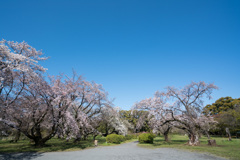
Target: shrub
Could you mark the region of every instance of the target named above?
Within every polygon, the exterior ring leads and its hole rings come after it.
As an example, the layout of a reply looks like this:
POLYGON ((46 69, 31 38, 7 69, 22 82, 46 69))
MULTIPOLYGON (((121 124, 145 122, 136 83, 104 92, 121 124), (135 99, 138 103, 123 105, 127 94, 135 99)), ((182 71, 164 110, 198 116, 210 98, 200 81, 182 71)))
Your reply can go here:
POLYGON ((127 140, 129 140, 133 139, 133 136, 131 135, 126 135, 125 138, 127 140))
POLYGON ((151 132, 150 134, 153 136, 153 139, 157 137, 157 135, 151 132))
POLYGON ((126 141, 126 140, 125 136, 121 135, 118 135, 121 141, 122 142, 126 141))
POLYGON ((148 133, 144 133, 140 135, 139 136, 139 142, 142 143, 153 143, 154 134, 148 133))
POLYGON ((138 137, 138 135, 136 134, 132 134, 133 138, 131 139, 137 139, 138 137))
POLYGON ((120 144, 121 142, 125 141, 125 137, 121 135, 113 134, 111 134, 107 136, 106 139, 107 142, 110 143, 120 144))
POLYGON ((125 136, 125 138, 126 140, 137 139, 137 135, 133 134, 129 134, 125 136))

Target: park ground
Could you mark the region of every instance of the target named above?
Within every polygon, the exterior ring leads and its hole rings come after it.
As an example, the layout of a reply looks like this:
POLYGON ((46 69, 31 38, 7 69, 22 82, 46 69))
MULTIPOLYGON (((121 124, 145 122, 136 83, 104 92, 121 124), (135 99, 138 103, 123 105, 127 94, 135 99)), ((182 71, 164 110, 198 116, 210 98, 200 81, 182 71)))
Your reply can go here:
MULTIPOLYGON (((128 156, 133 158, 134 154, 125 151, 131 150, 129 147, 133 147, 134 151, 132 152, 138 152, 149 154, 157 154, 158 152, 160 157, 164 158, 163 154, 169 152, 173 152, 173 154, 177 154, 173 157, 183 156, 192 153, 191 157, 192 156, 201 156, 196 159, 206 158, 208 154, 218 156, 216 159, 220 159, 219 157, 223 157, 235 160, 240 159, 240 139, 233 139, 232 141, 228 141, 227 138, 213 137, 217 142, 217 146, 212 147, 207 145, 207 138, 202 136, 201 140, 201 144, 198 146, 194 146, 194 147, 186 145, 187 140, 187 136, 174 135, 170 136, 171 141, 168 143, 163 141, 163 137, 156 137, 153 144, 139 144, 131 142, 128 146, 127 143, 123 144, 116 153, 119 153, 125 149, 123 157, 118 154, 121 157, 114 159, 120 159, 126 156, 125 152, 130 154, 128 156), (138 148, 138 150, 135 149, 138 148)), ((9 140, 0 140, 0 155, 9 155, 8 159, 12 159, 10 155, 19 156, 19 151, 22 152, 21 155, 27 155, 21 157, 25 158, 34 155, 37 157, 34 157, 38 159, 45 156, 58 155, 60 154, 67 155, 71 153, 77 154, 79 152, 73 152, 80 150, 79 154, 88 157, 82 151, 88 150, 90 148, 94 148, 93 140, 91 138, 87 140, 78 143, 68 142, 55 138, 47 142, 45 147, 41 148, 37 148, 32 145, 28 140, 21 140, 17 143, 10 143, 9 140), (53 152, 51 153, 43 153, 45 152, 53 152), (17 152, 18 154, 12 154, 17 152)), ((97 137, 99 144, 98 148, 108 148, 106 151, 99 151, 99 154, 105 152, 107 153, 109 148, 113 148, 117 147, 118 145, 111 144, 107 143, 104 137, 97 137), (103 147, 108 146, 110 147, 103 147)), ((210 155, 210 159, 214 159, 214 156, 212 158, 210 155)), ((135 139, 131 141, 136 141, 135 139)), ((3 158, 7 159, 6 157, 3 158)))

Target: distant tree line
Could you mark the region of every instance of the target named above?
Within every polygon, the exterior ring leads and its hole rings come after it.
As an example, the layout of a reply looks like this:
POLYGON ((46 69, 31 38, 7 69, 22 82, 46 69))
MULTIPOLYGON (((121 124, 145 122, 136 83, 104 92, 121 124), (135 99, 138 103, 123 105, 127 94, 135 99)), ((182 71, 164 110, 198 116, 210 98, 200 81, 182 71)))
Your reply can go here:
POLYGON ((207 105, 204 107, 203 112, 206 115, 212 115, 217 122, 218 122, 215 127, 210 130, 210 133, 216 135, 226 135, 226 129, 227 127, 230 131, 232 135, 237 135, 237 132, 240 136, 240 98, 234 99, 231 97, 222 97, 222 98, 217 99, 215 103, 207 105))

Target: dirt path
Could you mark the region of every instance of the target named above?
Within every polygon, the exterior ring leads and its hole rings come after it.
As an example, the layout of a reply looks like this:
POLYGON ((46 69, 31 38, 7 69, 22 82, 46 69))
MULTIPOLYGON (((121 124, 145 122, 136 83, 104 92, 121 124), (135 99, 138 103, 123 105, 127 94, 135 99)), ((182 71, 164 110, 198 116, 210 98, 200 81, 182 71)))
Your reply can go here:
POLYGON ((137 146, 137 142, 132 142, 116 146, 98 147, 92 149, 88 149, 79 151, 67 152, 60 152, 38 153, 28 153, 8 154, 4 154, 0 155, 0 159, 7 160, 17 159, 18 160, 27 160, 31 159, 38 160, 226 160, 219 157, 215 157, 210 155, 191 152, 176 149, 168 148, 149 149, 143 148, 137 146))

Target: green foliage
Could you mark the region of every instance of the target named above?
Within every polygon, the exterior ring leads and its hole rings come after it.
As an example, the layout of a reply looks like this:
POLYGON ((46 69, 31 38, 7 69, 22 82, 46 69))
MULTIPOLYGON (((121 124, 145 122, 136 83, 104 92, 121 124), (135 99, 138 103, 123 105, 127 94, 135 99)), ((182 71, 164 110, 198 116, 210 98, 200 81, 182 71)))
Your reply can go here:
POLYGON ((109 133, 112 133, 115 129, 115 128, 111 126, 111 125, 106 122, 102 121, 104 122, 100 122, 99 125, 100 126, 96 129, 101 133, 102 133, 102 135, 106 137, 109 133))
POLYGON ((125 136, 121 135, 113 134, 111 134, 107 136, 106 139, 107 142, 110 143, 120 144, 122 142, 127 141, 125 140, 137 139, 137 134, 129 134, 125 136))
POLYGON ((216 115, 220 113, 224 112, 230 109, 233 109, 235 105, 240 103, 240 98, 236 99, 234 99, 231 97, 223 97, 219 99, 214 103, 210 105, 205 106, 203 110, 204 115, 205 114, 216 115))
POLYGON ((126 140, 125 136, 121 135, 117 135, 120 137, 120 141, 122 142, 126 141, 126 140))
POLYGON ((125 136, 125 138, 126 140, 137 139, 137 135, 135 134, 129 134, 125 136))
POLYGON ((223 97, 219 99, 216 102, 211 105, 207 105, 204 109, 203 113, 213 115, 215 120, 218 122, 216 126, 216 128, 213 128, 209 131, 213 134, 218 135, 225 135, 226 133, 226 128, 229 128, 232 135, 236 135, 237 132, 240 131, 240 98, 238 99, 234 99, 230 97, 223 97))
POLYGON ((142 143, 153 143, 154 135, 151 133, 143 133, 139 135, 139 142, 142 143))
POLYGON ((107 142, 110 143, 120 144, 120 143, 125 141, 126 140, 124 136, 123 135, 111 134, 107 136, 106 139, 107 142))
POLYGON ((147 115, 148 117, 148 111, 144 111, 132 110, 134 111, 130 110, 128 111, 126 110, 122 110, 118 113, 120 113, 120 117, 125 120, 126 120, 131 124, 132 124, 133 127, 134 125, 132 132, 136 132, 136 126, 138 121, 140 117, 146 117, 144 118, 145 120, 144 124, 139 130, 138 128, 138 132, 150 132, 150 128, 148 124, 148 120, 147 115))
POLYGON ((223 112, 221 114, 217 115, 215 119, 218 121, 217 128, 218 126, 217 131, 218 131, 222 133, 225 133, 225 128, 229 128, 231 133, 231 134, 236 135, 236 133, 240 131, 240 104, 238 105, 237 105, 232 109, 227 110, 229 111, 223 112))

